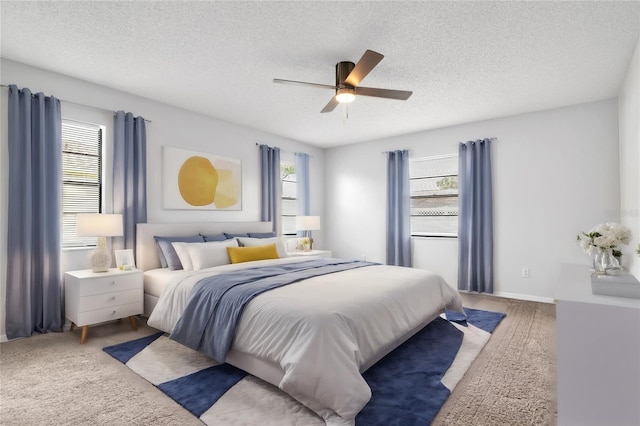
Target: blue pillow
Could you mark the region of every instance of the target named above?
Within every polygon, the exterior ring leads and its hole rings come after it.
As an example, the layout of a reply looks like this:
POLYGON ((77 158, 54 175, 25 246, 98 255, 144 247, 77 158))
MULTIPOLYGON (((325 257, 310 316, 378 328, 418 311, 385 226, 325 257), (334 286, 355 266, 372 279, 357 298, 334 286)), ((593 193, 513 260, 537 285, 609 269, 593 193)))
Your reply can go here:
POLYGON ((237 238, 238 237, 242 238, 246 238, 250 236, 246 233, 233 234, 227 233, 225 232, 224 234, 227 239, 237 238))
POLYGON ((275 237, 277 236, 276 232, 268 232, 264 233, 248 233, 248 236, 252 238, 270 238, 275 237))
POLYGON ((205 242, 225 241, 227 240, 227 238, 224 233, 223 235, 222 233, 220 234, 210 235, 206 235, 200 234, 204 239, 205 242))
POLYGON ((177 254, 171 243, 174 242, 204 242, 203 236, 198 235, 193 236, 167 237, 154 236, 158 250, 158 254, 161 265, 164 268, 169 267, 170 270, 183 269, 177 254))

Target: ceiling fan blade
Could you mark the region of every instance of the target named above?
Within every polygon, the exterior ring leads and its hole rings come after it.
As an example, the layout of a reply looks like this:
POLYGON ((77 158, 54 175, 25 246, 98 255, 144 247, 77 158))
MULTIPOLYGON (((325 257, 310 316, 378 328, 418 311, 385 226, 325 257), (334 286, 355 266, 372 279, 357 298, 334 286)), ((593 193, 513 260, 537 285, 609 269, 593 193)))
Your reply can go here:
POLYGON ((327 113, 333 111, 339 103, 336 98, 335 95, 323 109, 321 112, 322 113, 327 113))
POLYGON ((349 74, 345 80, 346 84, 356 87, 361 81, 384 57, 382 54, 370 50, 366 50, 365 52, 354 68, 349 74))
POLYGON ((288 84, 294 85, 309 86, 314 87, 331 89, 335 90, 336 88, 335 86, 322 84, 304 82, 288 80, 278 79, 273 79, 274 84, 275 83, 288 84))
POLYGON ((406 91, 385 89, 365 87, 356 87, 356 95, 370 96, 375 97, 394 99, 402 100, 406 100, 412 95, 412 91, 406 91))

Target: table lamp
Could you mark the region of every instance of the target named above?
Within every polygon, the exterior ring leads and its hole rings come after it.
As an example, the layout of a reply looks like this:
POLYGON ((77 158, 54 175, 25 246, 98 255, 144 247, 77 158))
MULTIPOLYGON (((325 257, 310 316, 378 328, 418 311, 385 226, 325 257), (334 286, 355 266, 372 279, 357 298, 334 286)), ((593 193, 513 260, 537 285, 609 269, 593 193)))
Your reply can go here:
POLYGON ((77 235, 87 237, 98 237, 96 248, 90 257, 91 267, 94 272, 107 272, 111 266, 112 258, 110 251, 107 245, 106 237, 119 236, 123 236, 123 222, 121 214, 110 214, 91 213, 87 214, 77 214, 77 235))
POLYGON ((296 231, 306 231, 310 242, 309 250, 313 250, 312 249, 313 240, 311 231, 316 230, 320 230, 320 216, 296 216, 296 231))

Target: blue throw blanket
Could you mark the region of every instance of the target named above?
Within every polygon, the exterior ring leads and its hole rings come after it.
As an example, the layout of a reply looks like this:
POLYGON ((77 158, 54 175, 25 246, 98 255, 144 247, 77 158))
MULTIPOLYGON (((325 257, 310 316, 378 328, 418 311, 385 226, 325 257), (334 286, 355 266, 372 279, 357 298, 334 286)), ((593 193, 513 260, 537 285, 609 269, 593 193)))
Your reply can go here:
POLYGON ((245 306, 256 296, 266 291, 309 278, 366 266, 375 265, 375 263, 334 259, 318 259, 301 262, 247 269, 204 278, 194 285, 183 313, 172 332, 170 338, 186 346, 203 353, 220 362, 224 362, 235 335, 235 330, 245 306))

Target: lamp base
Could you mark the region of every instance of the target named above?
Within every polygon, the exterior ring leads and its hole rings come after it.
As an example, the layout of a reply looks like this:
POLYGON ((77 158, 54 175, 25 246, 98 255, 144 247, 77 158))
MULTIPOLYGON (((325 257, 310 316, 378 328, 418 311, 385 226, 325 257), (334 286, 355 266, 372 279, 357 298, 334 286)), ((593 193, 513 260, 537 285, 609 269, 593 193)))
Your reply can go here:
POLYGON ((313 238, 309 237, 307 237, 309 242, 308 245, 306 243, 303 250, 305 252, 309 252, 313 250, 313 238))
POLYGON ((92 271, 97 273, 102 272, 107 272, 111 266, 112 258, 107 245, 105 237, 98 237, 97 245, 96 248, 90 257, 90 260, 92 271))

